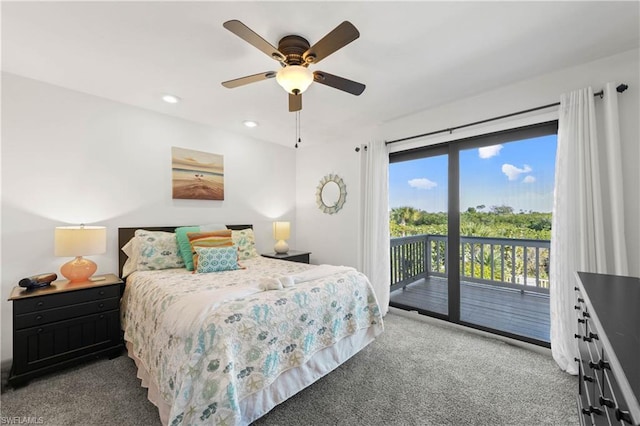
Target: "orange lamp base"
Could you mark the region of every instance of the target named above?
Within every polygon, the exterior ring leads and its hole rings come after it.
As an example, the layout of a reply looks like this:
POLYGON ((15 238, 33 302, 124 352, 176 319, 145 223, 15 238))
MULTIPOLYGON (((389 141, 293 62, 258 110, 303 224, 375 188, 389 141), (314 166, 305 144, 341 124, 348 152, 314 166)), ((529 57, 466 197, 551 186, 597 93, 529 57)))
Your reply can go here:
POLYGON ((81 255, 61 266, 60 273, 72 283, 86 282, 96 272, 97 268, 96 263, 88 259, 83 258, 81 255))

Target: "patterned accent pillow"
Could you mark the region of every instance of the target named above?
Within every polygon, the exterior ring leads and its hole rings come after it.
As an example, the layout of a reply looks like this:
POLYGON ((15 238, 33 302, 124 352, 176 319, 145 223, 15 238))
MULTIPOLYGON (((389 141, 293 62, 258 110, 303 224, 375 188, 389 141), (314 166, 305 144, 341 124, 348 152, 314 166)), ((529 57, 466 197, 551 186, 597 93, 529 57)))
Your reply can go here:
POLYGON ((235 246, 223 247, 202 247, 196 246, 195 250, 197 254, 197 260, 196 273, 205 273, 227 271, 240 269, 237 261, 237 249, 235 246))
POLYGON ((191 246, 194 269, 195 271, 197 269, 198 259, 198 254, 195 247, 229 247, 234 245, 231 236, 231 230, 219 230, 221 231, 203 232, 188 232, 187 235, 191 246))
POLYGON ((136 240, 133 245, 134 249, 137 248, 137 266, 136 270, 140 271, 147 270, 156 270, 178 268, 184 268, 184 262, 179 253, 175 234, 167 232, 138 229, 134 233, 136 240))
POLYGON ((247 228, 248 229, 236 230, 232 230, 232 238, 233 242, 238 248, 238 254, 239 260, 245 260, 250 258, 257 257, 258 255, 255 245, 255 239, 253 229, 247 228))

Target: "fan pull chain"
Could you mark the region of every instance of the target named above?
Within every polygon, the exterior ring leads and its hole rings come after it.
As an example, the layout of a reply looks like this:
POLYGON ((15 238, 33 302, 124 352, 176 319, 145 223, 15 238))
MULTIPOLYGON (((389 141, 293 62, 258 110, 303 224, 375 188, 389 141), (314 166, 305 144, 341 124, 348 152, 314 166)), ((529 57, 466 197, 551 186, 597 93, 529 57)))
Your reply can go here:
POLYGON ((296 139, 295 148, 299 148, 298 147, 301 142, 301 138, 300 123, 300 111, 297 111, 296 114, 296 139))

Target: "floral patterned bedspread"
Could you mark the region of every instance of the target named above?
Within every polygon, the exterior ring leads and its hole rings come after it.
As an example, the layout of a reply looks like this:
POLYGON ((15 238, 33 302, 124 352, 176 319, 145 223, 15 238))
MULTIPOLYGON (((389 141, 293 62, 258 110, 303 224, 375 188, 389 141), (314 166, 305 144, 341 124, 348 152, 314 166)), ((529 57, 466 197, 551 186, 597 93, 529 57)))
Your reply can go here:
POLYGON ((256 257, 242 262, 247 269, 206 274, 193 274, 183 269, 137 272, 129 277, 122 301, 122 323, 126 340, 132 344, 133 351, 155 381, 163 398, 171 407, 169 422, 171 426, 205 424, 242 424, 238 401, 270 385, 284 371, 302 365, 315 353, 362 329, 373 327, 377 336, 383 329, 382 319, 374 293, 367 278, 356 270, 348 270, 286 288, 276 290, 239 292, 237 299, 212 301, 214 309, 202 310, 208 296, 220 294, 233 295, 233 288, 256 280, 300 273, 316 266, 299 263, 256 257), (186 300, 197 300, 193 309, 203 311, 188 329, 178 330, 170 325, 181 320, 173 308, 186 300))

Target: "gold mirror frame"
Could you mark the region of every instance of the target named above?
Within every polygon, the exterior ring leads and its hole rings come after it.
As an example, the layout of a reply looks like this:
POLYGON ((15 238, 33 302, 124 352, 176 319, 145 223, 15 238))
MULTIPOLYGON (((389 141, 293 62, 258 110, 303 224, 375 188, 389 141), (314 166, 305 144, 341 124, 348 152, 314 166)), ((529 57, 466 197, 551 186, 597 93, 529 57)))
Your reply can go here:
POLYGON ((346 186, 342 178, 335 174, 330 174, 323 177, 318 184, 316 192, 316 201, 318 208, 327 214, 335 214, 341 209, 346 201, 346 186), (337 184, 339 191, 339 197, 335 204, 331 206, 325 204, 322 198, 322 193, 325 186, 331 182, 337 184))

